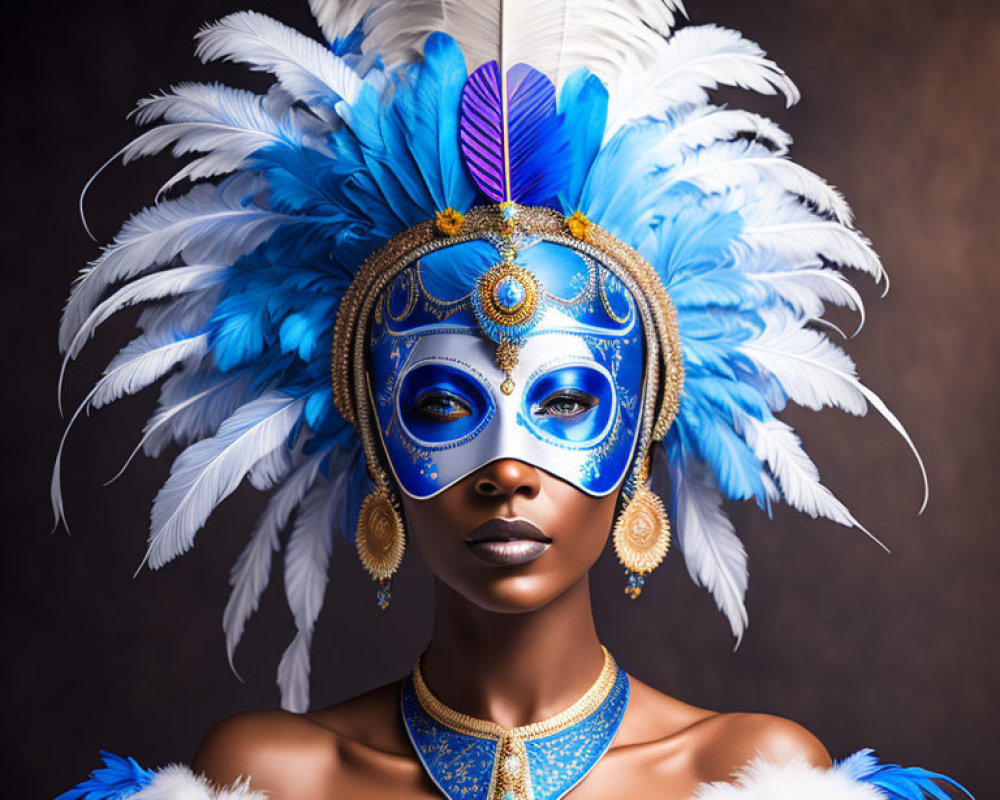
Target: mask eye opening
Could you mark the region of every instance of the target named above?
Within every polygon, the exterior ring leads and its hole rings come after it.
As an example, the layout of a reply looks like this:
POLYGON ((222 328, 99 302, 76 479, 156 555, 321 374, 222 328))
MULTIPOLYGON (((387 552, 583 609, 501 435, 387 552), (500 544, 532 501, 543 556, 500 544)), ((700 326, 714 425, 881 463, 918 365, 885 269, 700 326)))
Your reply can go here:
POLYGON ((415 407, 426 419, 432 422, 452 422, 470 416, 473 412, 471 405, 458 394, 441 387, 432 386, 421 390, 415 398, 415 407))
POLYGON ((575 420, 583 417, 599 405, 599 398, 581 389, 567 387, 563 387, 552 392, 540 402, 532 405, 531 412, 534 416, 570 420, 575 420))

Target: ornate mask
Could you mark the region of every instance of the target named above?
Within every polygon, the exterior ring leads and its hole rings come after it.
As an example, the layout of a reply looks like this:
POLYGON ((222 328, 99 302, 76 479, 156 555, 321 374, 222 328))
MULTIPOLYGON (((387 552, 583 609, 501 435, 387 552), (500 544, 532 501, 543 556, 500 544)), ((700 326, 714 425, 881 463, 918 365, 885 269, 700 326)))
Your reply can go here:
POLYGON ((527 235, 510 240, 497 237, 457 244, 423 256, 397 275, 384 290, 372 317, 369 390, 380 437, 400 489, 416 499, 432 497, 496 458, 515 458, 537 466, 594 496, 612 493, 624 479, 636 448, 642 412, 644 347, 641 320, 631 293, 613 273, 586 254, 527 235))

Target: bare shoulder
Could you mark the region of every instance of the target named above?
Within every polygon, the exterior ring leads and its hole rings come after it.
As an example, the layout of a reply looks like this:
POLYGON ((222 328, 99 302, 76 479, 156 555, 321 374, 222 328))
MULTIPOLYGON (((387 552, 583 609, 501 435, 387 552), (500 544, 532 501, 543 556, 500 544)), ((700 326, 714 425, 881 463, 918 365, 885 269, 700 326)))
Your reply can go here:
POLYGON ((340 794, 339 787, 354 782, 359 771, 407 780, 413 776, 415 763, 410 755, 395 712, 399 684, 391 684, 339 704, 302 715, 278 710, 244 712, 225 719, 210 730, 196 751, 191 767, 222 787, 249 776, 253 788, 266 791, 277 800, 303 800, 340 794))
POLYGON ((329 780, 336 767, 336 735, 301 715, 278 710, 242 712, 215 724, 200 743, 192 762, 193 771, 204 775, 220 786, 231 784, 243 778, 250 777, 254 788, 273 792, 280 798, 304 797, 329 780))
POLYGON ((658 691, 633 678, 630 682, 632 689, 628 711, 609 755, 609 785, 621 782, 621 775, 629 774, 634 784, 630 793, 637 797, 665 793, 686 796, 702 783, 731 780, 736 771, 759 756, 777 764, 799 759, 818 767, 829 767, 831 762, 826 750, 817 738, 803 727, 787 719, 763 714, 739 713, 720 713, 692 705, 658 691))
POLYGON ((804 727, 788 719, 764 714, 746 713, 715 714, 700 724, 692 731, 697 758, 695 768, 703 781, 729 780, 735 771, 757 757, 778 764, 800 759, 816 767, 829 768, 833 762, 820 740, 804 727))

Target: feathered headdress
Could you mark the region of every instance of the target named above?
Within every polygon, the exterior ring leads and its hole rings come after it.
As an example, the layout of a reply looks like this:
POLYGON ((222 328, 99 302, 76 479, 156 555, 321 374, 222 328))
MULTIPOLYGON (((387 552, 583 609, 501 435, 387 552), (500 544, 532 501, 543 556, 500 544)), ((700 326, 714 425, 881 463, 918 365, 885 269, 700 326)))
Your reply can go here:
MULTIPOLYGON (((131 218, 74 285, 61 322, 60 347, 72 360, 103 322, 126 307, 149 302, 137 321, 141 333, 114 358, 72 418, 161 381, 160 402, 136 449, 155 457, 175 443, 183 448, 153 504, 147 561, 155 570, 188 550, 213 509, 245 479, 272 497, 230 575, 232 590, 223 621, 230 658, 269 579, 272 555, 284 542, 285 588, 297 629, 277 674, 285 708, 307 708, 310 641, 325 591, 333 533, 351 537, 368 480, 358 435, 333 404, 329 370, 334 318, 362 262, 396 235, 427 220, 452 221, 486 201, 548 206, 580 225, 596 224, 633 248, 654 267, 675 308, 686 373, 676 420, 654 452, 656 471, 668 471, 679 543, 692 578, 711 591, 738 638, 745 628, 746 554, 720 503, 752 498, 765 510, 776 499, 848 526, 862 527, 826 487, 793 430, 774 416, 789 401, 814 409, 831 405, 862 415, 871 403, 913 447, 899 421, 858 378, 853 363, 820 326, 828 302, 863 312, 861 298, 837 268, 858 269, 881 281, 884 269, 835 189, 787 157, 790 137, 766 117, 709 103, 709 91, 725 84, 797 101, 795 86, 755 43, 713 25, 676 27, 681 0, 490 0, 310 0, 327 42, 320 43, 255 12, 234 13, 197 34, 201 59, 239 61, 277 78, 266 96, 217 84, 182 84, 138 104, 137 123, 157 123, 117 154, 125 161, 166 150, 192 158, 165 184, 156 204, 131 218)), ((51 494, 58 522, 63 516, 57 459, 51 494)))

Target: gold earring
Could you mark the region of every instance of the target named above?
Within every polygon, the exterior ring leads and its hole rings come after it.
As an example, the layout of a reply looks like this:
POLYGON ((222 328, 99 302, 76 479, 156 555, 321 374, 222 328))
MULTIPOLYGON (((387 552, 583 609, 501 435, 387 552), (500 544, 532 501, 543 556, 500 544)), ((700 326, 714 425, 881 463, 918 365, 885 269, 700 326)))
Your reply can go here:
POLYGON ((671 538, 669 520, 661 499, 646 487, 647 466, 645 464, 638 475, 637 488, 616 522, 613 533, 613 543, 617 557, 625 568, 627 577, 626 594, 631 600, 640 596, 645 580, 645 576, 657 567, 664 559, 669 549, 671 538))
POLYGON ((383 486, 376 489, 365 497, 360 510, 355 538, 356 549, 362 564, 379 586, 376 595, 378 607, 384 611, 388 606, 391 598, 391 581, 401 562, 405 546, 405 529, 400 513, 394 505, 387 489, 383 486))

